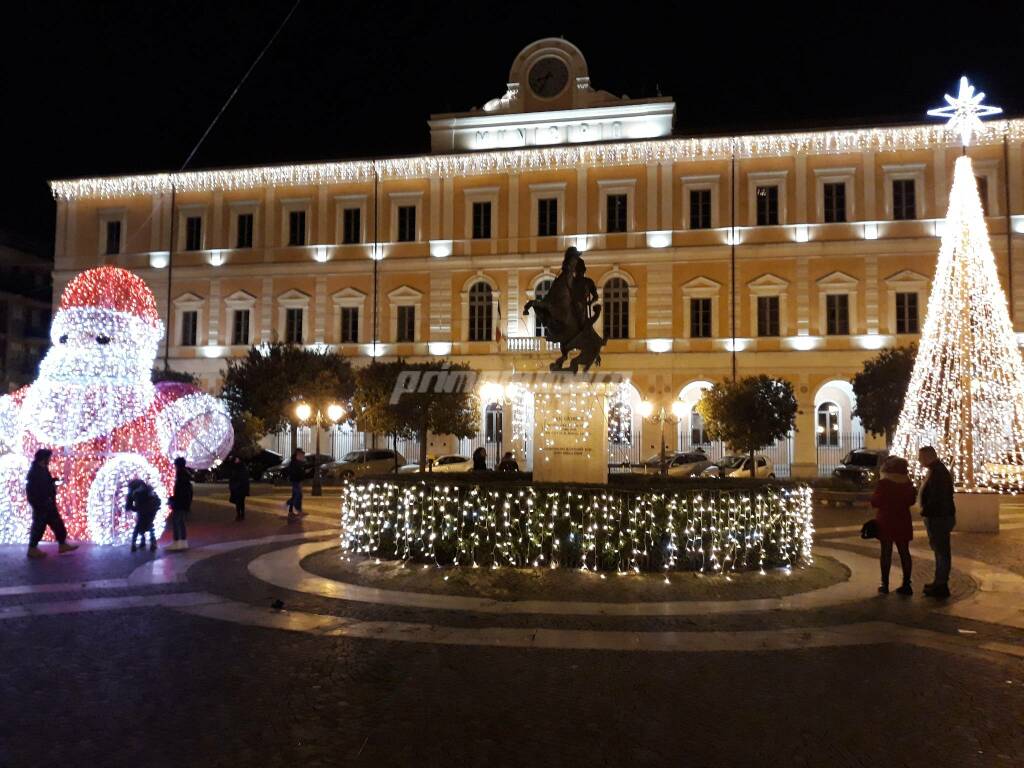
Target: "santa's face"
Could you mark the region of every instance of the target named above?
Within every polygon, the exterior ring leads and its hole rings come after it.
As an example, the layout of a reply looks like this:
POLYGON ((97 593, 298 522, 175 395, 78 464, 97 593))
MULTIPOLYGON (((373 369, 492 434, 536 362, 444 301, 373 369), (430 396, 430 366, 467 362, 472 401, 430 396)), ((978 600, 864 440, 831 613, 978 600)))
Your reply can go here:
POLYGON ((52 346, 40 365, 39 378, 31 387, 25 401, 25 426, 44 442, 55 445, 68 445, 105 434, 143 414, 152 401, 154 391, 149 379, 162 329, 129 314, 98 308, 72 308, 58 311, 51 328, 52 346))

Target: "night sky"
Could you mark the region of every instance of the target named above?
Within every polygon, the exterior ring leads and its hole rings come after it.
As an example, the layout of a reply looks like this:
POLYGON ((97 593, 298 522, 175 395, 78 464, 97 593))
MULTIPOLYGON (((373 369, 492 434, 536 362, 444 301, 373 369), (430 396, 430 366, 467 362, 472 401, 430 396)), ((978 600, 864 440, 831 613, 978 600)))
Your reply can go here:
MULTIPOLYGON (((617 3, 524 2, 449 4, 374 0, 358 3, 305 0, 190 164, 194 168, 423 153, 430 147, 426 121, 431 113, 467 110, 503 93, 510 63, 523 46, 544 36, 563 36, 584 51, 593 87, 638 98, 660 93, 676 98, 676 134, 690 135, 921 121, 964 72, 1011 116, 1024 116, 1024 16, 1016 3, 983 3, 980 17, 961 18, 959 3, 944 13, 940 4, 819 2, 815 11, 787 10, 788 2, 763 3, 757 12, 744 3, 617 3)), ((53 210, 46 179, 177 169, 295 0, 135 2, 24 3, 3 10, 3 125, 6 136, 0 228, 38 239, 47 255, 52 251, 53 210)))

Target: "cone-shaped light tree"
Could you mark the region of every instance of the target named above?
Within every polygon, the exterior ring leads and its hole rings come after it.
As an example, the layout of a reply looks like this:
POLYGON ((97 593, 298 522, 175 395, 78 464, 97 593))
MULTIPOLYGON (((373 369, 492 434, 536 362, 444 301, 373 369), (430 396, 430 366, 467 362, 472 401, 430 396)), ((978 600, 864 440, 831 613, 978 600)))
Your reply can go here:
MULTIPOLYGON (((916 462, 918 447, 931 444, 949 468, 957 485, 968 491, 986 488, 1008 491, 1024 491, 1024 367, 1000 282, 978 191, 971 158, 965 154, 956 160, 948 210, 919 350, 891 450, 916 462)), ((946 97, 951 106, 931 112, 951 116, 950 125, 960 131, 966 143, 980 124, 977 119, 983 108, 979 103, 984 94, 975 95, 964 77, 959 98, 946 97)))

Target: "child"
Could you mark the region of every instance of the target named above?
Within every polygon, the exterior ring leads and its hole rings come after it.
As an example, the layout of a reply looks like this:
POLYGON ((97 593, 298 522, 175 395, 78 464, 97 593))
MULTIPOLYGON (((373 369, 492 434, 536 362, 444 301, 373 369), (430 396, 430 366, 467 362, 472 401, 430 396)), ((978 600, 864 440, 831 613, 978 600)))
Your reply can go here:
POLYGON ((141 537, 141 548, 145 548, 145 535, 148 530, 150 537, 150 550, 155 551, 157 547, 154 526, 154 522, 161 505, 161 501, 152 488, 143 480, 136 478, 129 482, 126 510, 136 512, 136 523, 132 535, 131 551, 136 552, 136 537, 141 537))

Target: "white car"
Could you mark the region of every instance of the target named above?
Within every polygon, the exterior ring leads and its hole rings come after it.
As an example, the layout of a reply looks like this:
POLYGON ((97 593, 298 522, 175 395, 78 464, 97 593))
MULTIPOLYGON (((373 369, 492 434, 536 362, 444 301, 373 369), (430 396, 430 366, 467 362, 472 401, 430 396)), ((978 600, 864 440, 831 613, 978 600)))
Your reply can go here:
MULTIPOLYGON (((713 464, 703 452, 697 451, 680 452, 666 456, 667 469, 666 474, 671 477, 696 477, 701 475, 704 470, 713 464)), ((660 474, 661 468, 661 455, 654 455, 642 463, 642 474, 660 474)))
MULTIPOLYGON (((750 478, 750 458, 746 456, 725 456, 702 471, 701 476, 706 477, 731 478, 750 478)), ((754 455, 756 478, 775 478, 773 463, 763 455, 754 455)))
MULTIPOLYGON (((472 459, 461 455, 453 454, 440 456, 428 462, 427 472, 438 473, 453 473, 470 472, 473 468, 473 463, 472 459)), ((421 471, 418 463, 411 463, 399 468, 400 473, 413 473, 421 471)))

